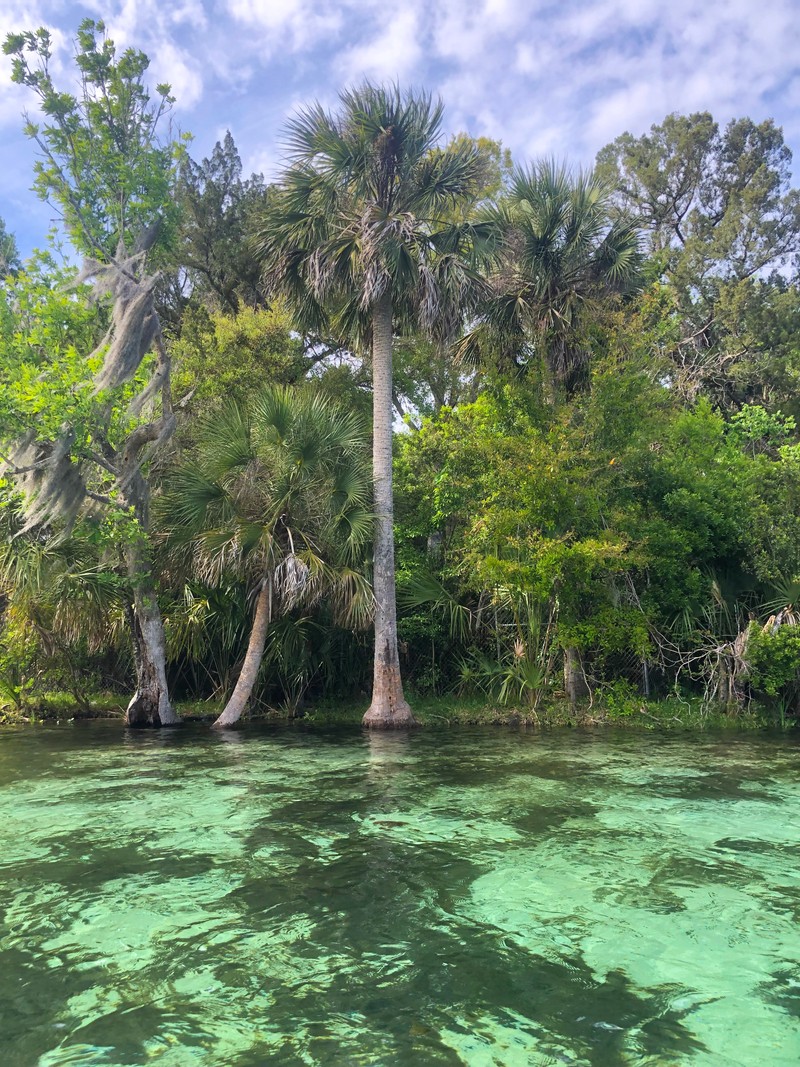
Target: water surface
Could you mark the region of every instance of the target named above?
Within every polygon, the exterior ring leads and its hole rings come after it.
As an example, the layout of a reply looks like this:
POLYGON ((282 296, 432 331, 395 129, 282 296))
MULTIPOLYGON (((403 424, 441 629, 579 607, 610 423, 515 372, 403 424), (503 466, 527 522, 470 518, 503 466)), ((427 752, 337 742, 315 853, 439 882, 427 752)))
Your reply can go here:
POLYGON ((421 731, 403 736, 256 728, 220 735, 195 727, 131 734, 112 724, 83 724, 0 732, 0 1062, 5 1067, 102 1067, 153 1063, 162 1067, 259 1067, 263 1065, 509 1067, 559 1064, 718 1067, 796 1067, 800 1053, 800 744, 787 738, 676 737, 607 732, 421 731))

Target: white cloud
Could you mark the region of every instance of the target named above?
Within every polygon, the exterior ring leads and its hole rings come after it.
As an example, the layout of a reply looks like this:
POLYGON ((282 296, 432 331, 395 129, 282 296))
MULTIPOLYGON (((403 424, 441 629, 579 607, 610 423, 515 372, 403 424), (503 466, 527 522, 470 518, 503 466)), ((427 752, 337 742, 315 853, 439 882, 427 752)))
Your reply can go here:
POLYGON ((160 41, 151 54, 151 69, 154 84, 168 83, 179 107, 188 110, 201 101, 203 93, 203 79, 194 61, 182 50, 169 41, 160 41))
POLYGON ((263 54, 269 56, 282 51, 303 52, 318 42, 328 40, 337 34, 344 22, 343 5, 329 0, 224 0, 223 7, 235 21, 256 32, 254 38, 249 41, 239 41, 239 45, 247 52, 255 43, 263 54))
POLYGON ((337 68, 348 82, 355 83, 365 78, 389 80, 407 78, 414 74, 422 55, 418 14, 410 5, 404 10, 400 10, 392 17, 391 21, 370 40, 346 51, 338 56, 336 63, 337 68))

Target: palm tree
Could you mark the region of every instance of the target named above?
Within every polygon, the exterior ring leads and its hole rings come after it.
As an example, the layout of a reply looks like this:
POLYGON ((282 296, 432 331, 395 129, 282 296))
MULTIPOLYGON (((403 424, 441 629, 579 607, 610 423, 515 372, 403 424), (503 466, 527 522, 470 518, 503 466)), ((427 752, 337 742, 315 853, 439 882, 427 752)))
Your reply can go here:
POLYGON ((550 161, 515 171, 506 196, 485 213, 485 220, 497 233, 489 298, 485 301, 476 325, 458 346, 461 357, 474 361, 491 355, 522 365, 532 356, 541 358, 552 387, 559 385, 574 388, 590 356, 580 333, 590 311, 611 294, 628 295, 641 285, 639 235, 632 220, 612 216, 611 190, 590 173, 573 176, 550 161))
MULTIPOLYGON (((2 606, 1 649, 4 637, 16 632, 21 647, 30 643, 37 666, 45 669, 49 682, 58 677, 72 693, 79 707, 88 708, 82 653, 92 653, 124 645, 124 614, 130 607, 130 588, 126 580, 105 563, 95 523, 79 520, 67 535, 63 530, 46 537, 40 531, 24 532, 25 517, 10 506, 0 515, 0 602, 2 606)), ((0 702, 4 693, 20 705, 19 666, 11 656, 6 672, 0 671, 0 702)))
POLYGON ((372 530, 365 426, 356 414, 342 410, 317 392, 273 386, 254 398, 246 410, 233 403, 200 430, 197 460, 175 472, 161 506, 172 545, 191 553, 195 569, 205 581, 222 581, 233 572, 249 579, 255 598, 254 622, 237 684, 215 726, 230 726, 240 718, 252 692, 264 654, 268 628, 277 615, 328 594, 345 617, 371 612, 372 598, 368 583, 356 568, 360 551, 372 530))
POLYGON ((474 142, 462 142, 445 149, 438 147, 443 106, 426 95, 366 85, 340 94, 341 109, 334 116, 316 104, 300 112, 288 125, 288 144, 291 162, 255 236, 254 247, 264 264, 267 286, 290 300, 302 325, 339 336, 351 345, 367 342, 371 348, 373 389, 373 475, 376 518, 374 540, 375 637, 373 697, 363 721, 367 727, 411 726, 416 722, 403 694, 397 645, 392 476, 392 335, 396 324, 413 324, 443 336, 461 320, 463 302, 477 276, 467 262, 475 234, 470 224, 445 221, 455 204, 472 194, 482 174, 482 163, 474 142))

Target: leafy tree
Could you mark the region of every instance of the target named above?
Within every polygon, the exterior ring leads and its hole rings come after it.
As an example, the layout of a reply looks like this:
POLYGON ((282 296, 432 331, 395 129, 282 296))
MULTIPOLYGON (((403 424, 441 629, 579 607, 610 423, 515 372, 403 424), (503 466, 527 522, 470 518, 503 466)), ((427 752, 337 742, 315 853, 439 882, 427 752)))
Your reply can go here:
MULTIPOLYGON (((29 318, 23 331, 13 330, 15 353, 11 374, 18 402, 1 434, 12 450, 8 468, 24 492, 28 528, 68 529, 87 500, 105 506, 113 515, 132 597, 129 614, 137 669, 137 689, 128 708, 127 721, 133 725, 177 723, 167 689, 164 636, 147 544, 150 488, 144 464, 176 426, 170 395, 170 361, 153 301, 154 276, 146 273, 148 255, 168 233, 175 212, 171 192, 180 145, 159 142, 156 128, 171 103, 168 86, 157 87, 158 102, 152 106, 142 79, 149 63, 143 54, 129 49, 118 58, 101 22, 85 20, 78 31, 76 61, 82 78, 79 96, 57 90, 50 74, 51 40, 47 30, 8 35, 4 48, 13 58, 13 80, 32 88, 46 117, 42 126, 28 122, 26 129, 40 149, 34 189, 61 211, 71 242, 88 256, 74 286, 92 280, 92 298, 110 298, 111 314, 107 332, 90 345, 85 335, 50 336, 29 318), (28 418, 22 437, 15 431, 28 418)), ((54 285, 33 280, 34 294, 24 277, 6 300, 6 322, 25 321, 25 307, 38 300, 51 316, 54 305, 80 318, 77 299, 62 296, 54 285)))
POLYGON ((413 321, 430 330, 453 328, 464 312, 454 295, 465 296, 472 275, 465 258, 471 234, 468 226, 443 223, 443 213, 474 189, 481 163, 472 144, 450 150, 437 148, 443 108, 428 97, 367 85, 340 95, 341 110, 333 116, 316 103, 299 114, 289 125, 289 148, 294 158, 256 234, 256 249, 264 264, 267 283, 287 296, 304 324, 353 343, 357 337, 367 337, 371 346, 374 402, 373 433, 374 492, 377 516, 374 549, 375 619, 375 659, 372 703, 364 718, 365 725, 379 727, 408 725, 415 721, 403 694, 397 648, 392 479, 392 358, 394 322, 413 321))
POLYGON ((157 102, 153 105, 143 79, 150 62, 143 52, 128 48, 119 58, 102 21, 83 20, 76 35, 76 62, 82 83, 78 96, 57 89, 50 70, 52 37, 46 29, 7 35, 3 51, 12 57, 12 80, 33 90, 43 114, 43 124, 26 120, 25 133, 38 145, 39 157, 35 164, 34 191, 60 213, 73 245, 82 253, 106 261, 115 255, 121 242, 130 250, 143 232, 158 222, 163 241, 175 224, 177 207, 171 195, 175 165, 182 154, 182 145, 160 139, 159 126, 175 102, 166 83, 156 86, 157 102))
MULTIPOLYGON (((278 308, 268 310, 243 308, 237 315, 206 310, 203 306, 188 309, 185 313, 180 337, 170 347, 175 366, 174 381, 176 396, 189 398, 186 404, 189 410, 206 415, 233 399, 243 404, 266 384, 289 384, 302 380, 313 365, 312 358, 305 354, 302 340, 292 333, 290 318, 285 310, 278 308)), ((190 423, 183 431, 191 433, 190 423)))
MULTIPOLYGON (((781 591, 800 577, 800 446, 796 444, 785 444, 778 447, 777 456, 761 453, 749 467, 747 481, 737 492, 745 491, 752 503, 743 517, 746 533, 748 569, 766 589, 768 600, 786 599, 797 600, 796 594, 787 594, 781 591)), ((773 610, 785 605, 772 603, 773 610)))
POLYGON ((356 567, 361 547, 371 532, 372 519, 368 509, 369 479, 364 426, 357 416, 336 406, 318 394, 275 386, 262 390, 245 408, 234 404, 205 424, 199 440, 196 460, 173 473, 162 510, 175 543, 190 551, 195 565, 207 582, 231 572, 248 580, 255 596, 255 614, 249 643, 237 684, 215 726, 230 726, 239 719, 248 702, 262 662, 269 628, 279 615, 319 598, 325 592, 337 599, 344 614, 354 615, 372 600, 356 567))
POLYGON ((626 132, 598 153, 597 174, 614 187, 620 207, 639 216, 645 226, 653 253, 665 253, 667 269, 690 284, 701 282, 709 276, 741 280, 768 268, 787 263, 800 248, 800 191, 790 188, 791 154, 780 129, 770 119, 758 125, 748 118, 735 119, 722 132, 707 111, 686 116, 672 114, 639 139, 626 132))
POLYGON ((246 238, 256 216, 263 209, 268 192, 262 176, 254 174, 243 181, 241 159, 229 130, 222 143, 217 142, 210 157, 196 163, 187 156, 183 160, 178 191, 181 218, 176 255, 181 265, 188 275, 192 296, 206 303, 213 309, 235 315, 242 307, 263 308, 265 302, 261 283, 259 266, 249 251, 246 238))
POLYGON ((672 114, 639 139, 627 132, 601 150, 597 158, 597 173, 613 186, 619 208, 637 213, 643 224, 652 258, 675 294, 679 333, 672 350, 676 383, 691 400, 701 389, 724 407, 766 400, 765 391, 775 394, 776 403, 785 406, 791 390, 785 388, 788 354, 790 375, 797 380, 797 355, 783 341, 797 316, 797 286, 787 286, 787 275, 800 248, 800 191, 791 187, 791 154, 780 129, 770 120, 757 124, 747 118, 735 119, 722 130, 708 112, 684 116, 672 114), (767 332, 761 307, 769 304, 772 324, 767 332), (784 323, 774 321, 778 309, 784 323))
POLYGON ((16 242, 13 234, 8 233, 5 223, 0 217, 0 281, 19 267, 20 263, 16 242))
POLYGON ((540 667, 552 676, 552 657, 540 658, 549 632, 569 663, 572 649, 596 680, 626 677, 641 681, 646 661, 661 671, 699 677, 714 669, 714 650, 734 638, 760 601, 773 600, 772 610, 796 600, 787 590, 798 569, 797 445, 784 444, 792 421, 753 410, 731 425, 704 400, 688 411, 648 364, 651 340, 619 314, 620 334, 607 339, 605 352, 597 348, 589 388, 565 406, 542 403, 524 382, 484 392, 476 402, 441 412, 401 439, 397 468, 403 575, 401 602, 417 613, 424 604, 455 621, 467 613, 468 637, 457 631, 471 677, 497 685, 525 685, 532 696, 540 667), (436 554, 429 552, 431 533, 439 533, 436 554), (440 588, 424 578, 432 568, 440 588))

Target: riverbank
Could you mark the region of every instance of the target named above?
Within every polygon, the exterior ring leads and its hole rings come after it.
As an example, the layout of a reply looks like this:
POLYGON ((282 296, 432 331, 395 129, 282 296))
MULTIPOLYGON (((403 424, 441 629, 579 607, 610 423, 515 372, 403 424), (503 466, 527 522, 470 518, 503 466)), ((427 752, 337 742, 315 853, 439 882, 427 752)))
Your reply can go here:
MULTIPOLYGON (((751 730, 774 728, 797 729, 798 721, 793 718, 782 719, 755 702, 746 708, 727 709, 708 705, 699 700, 673 696, 658 700, 595 701, 575 708, 565 701, 552 701, 534 711, 524 707, 505 707, 479 696, 412 697, 412 707, 421 726, 495 726, 600 727, 605 725, 648 730, 724 729, 751 730)), ((0 707, 0 726, 72 720, 123 719, 126 702, 122 696, 98 693, 79 704, 72 694, 52 693, 22 707, 0 707)), ((266 707, 257 709, 241 722, 244 727, 248 721, 283 721, 302 720, 310 725, 331 726, 358 726, 364 711, 363 702, 326 701, 318 704, 310 704, 298 710, 266 707)), ((178 702, 176 707, 183 721, 212 723, 223 709, 222 701, 178 702)))

